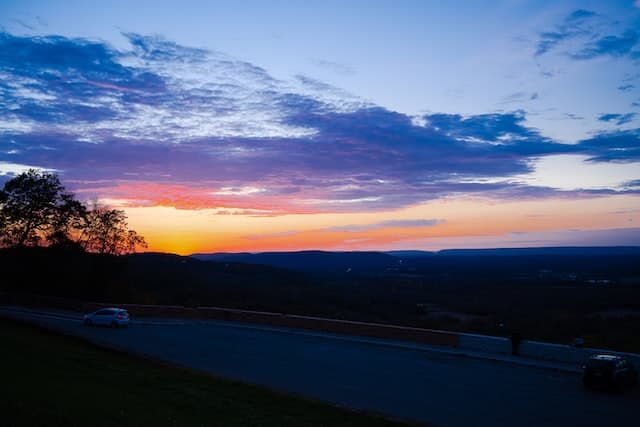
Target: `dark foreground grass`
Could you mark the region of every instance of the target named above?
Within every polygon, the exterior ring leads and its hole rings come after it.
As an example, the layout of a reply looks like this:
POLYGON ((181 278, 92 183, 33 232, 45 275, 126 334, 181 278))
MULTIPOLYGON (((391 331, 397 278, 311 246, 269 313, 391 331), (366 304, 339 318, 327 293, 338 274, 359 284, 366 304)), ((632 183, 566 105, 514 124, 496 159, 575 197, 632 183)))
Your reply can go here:
POLYGON ((217 426, 368 426, 399 426, 403 424, 372 415, 352 412, 317 402, 277 393, 258 387, 221 379, 95 347, 72 337, 62 336, 32 325, 0 318, 0 423, 3 427, 24 426, 217 426))

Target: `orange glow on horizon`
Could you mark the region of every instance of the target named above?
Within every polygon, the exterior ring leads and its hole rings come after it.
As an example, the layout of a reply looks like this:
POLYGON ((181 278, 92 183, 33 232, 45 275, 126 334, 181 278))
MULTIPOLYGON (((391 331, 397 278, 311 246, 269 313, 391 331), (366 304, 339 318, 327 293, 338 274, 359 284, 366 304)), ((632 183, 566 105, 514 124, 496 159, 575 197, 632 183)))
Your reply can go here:
POLYGON ((407 242, 440 242, 447 239, 463 242, 467 238, 506 236, 513 233, 551 232, 577 229, 586 230, 625 228, 640 221, 640 198, 620 195, 616 196, 577 200, 563 199, 532 201, 500 201, 477 198, 452 198, 434 201, 394 211, 367 213, 341 213, 291 214, 267 217, 246 215, 221 215, 214 209, 177 209, 169 207, 147 207, 125 208, 130 227, 145 237, 151 251, 174 253, 184 255, 200 252, 245 252, 304 250, 376 250, 400 247, 407 242), (387 221, 412 220, 442 220, 435 225, 410 227, 379 225, 387 221))

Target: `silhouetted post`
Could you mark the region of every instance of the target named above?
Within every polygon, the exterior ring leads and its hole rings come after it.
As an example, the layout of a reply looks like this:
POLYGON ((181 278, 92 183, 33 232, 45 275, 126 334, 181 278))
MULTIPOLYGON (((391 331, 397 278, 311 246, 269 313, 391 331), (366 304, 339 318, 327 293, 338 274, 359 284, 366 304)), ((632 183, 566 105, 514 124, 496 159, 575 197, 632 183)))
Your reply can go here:
POLYGON ((522 335, 518 332, 513 332, 510 337, 511 344, 512 350, 512 355, 519 355, 519 349, 522 339, 522 335))

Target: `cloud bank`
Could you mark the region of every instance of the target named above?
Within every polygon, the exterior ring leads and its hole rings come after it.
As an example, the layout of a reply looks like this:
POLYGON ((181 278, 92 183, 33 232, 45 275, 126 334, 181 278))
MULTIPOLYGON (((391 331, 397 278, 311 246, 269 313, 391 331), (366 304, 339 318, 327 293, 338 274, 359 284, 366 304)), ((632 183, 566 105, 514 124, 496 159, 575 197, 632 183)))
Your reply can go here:
MULTIPOLYGON (((276 79, 261 67, 219 52, 182 46, 162 38, 125 33, 131 48, 119 51, 102 41, 56 36, 22 37, 0 32, 0 172, 6 180, 17 167, 28 165, 59 171, 65 183, 85 197, 97 195, 133 206, 161 205, 189 209, 215 208, 219 214, 275 215, 283 213, 353 212, 399 208, 450 195, 471 193, 511 198, 542 197, 558 193, 557 189, 526 184, 516 177, 532 172, 532 160, 556 154, 584 154, 593 162, 636 162, 640 160, 640 131, 630 130, 602 133, 575 144, 559 144, 526 124, 526 113, 520 110, 467 116, 435 113, 412 117, 369 103, 313 78, 298 75, 287 81, 276 79)), ((597 15, 581 9, 572 13, 556 31, 541 34, 536 54, 541 56, 588 30, 587 23, 597 15)), ((626 33, 619 37, 595 39, 575 52, 574 56, 635 55, 636 34, 626 33)), ((599 120, 620 125, 632 120, 634 114, 602 114, 599 120)), ((598 193, 632 192, 637 189, 613 188, 598 193)))

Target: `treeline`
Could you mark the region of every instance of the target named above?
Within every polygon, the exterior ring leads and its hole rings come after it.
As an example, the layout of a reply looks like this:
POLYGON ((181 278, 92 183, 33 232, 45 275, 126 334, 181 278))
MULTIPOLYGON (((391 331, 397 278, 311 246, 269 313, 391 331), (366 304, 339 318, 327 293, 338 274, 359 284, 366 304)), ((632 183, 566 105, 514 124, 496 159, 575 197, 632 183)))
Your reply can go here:
POLYGON ((101 206, 96 202, 88 206, 78 201, 73 193, 66 191, 56 174, 30 169, 7 181, 0 192, 0 247, 48 246, 61 247, 73 247, 90 252, 117 254, 134 252, 137 247, 147 247, 144 238, 128 228, 124 211, 101 206))

